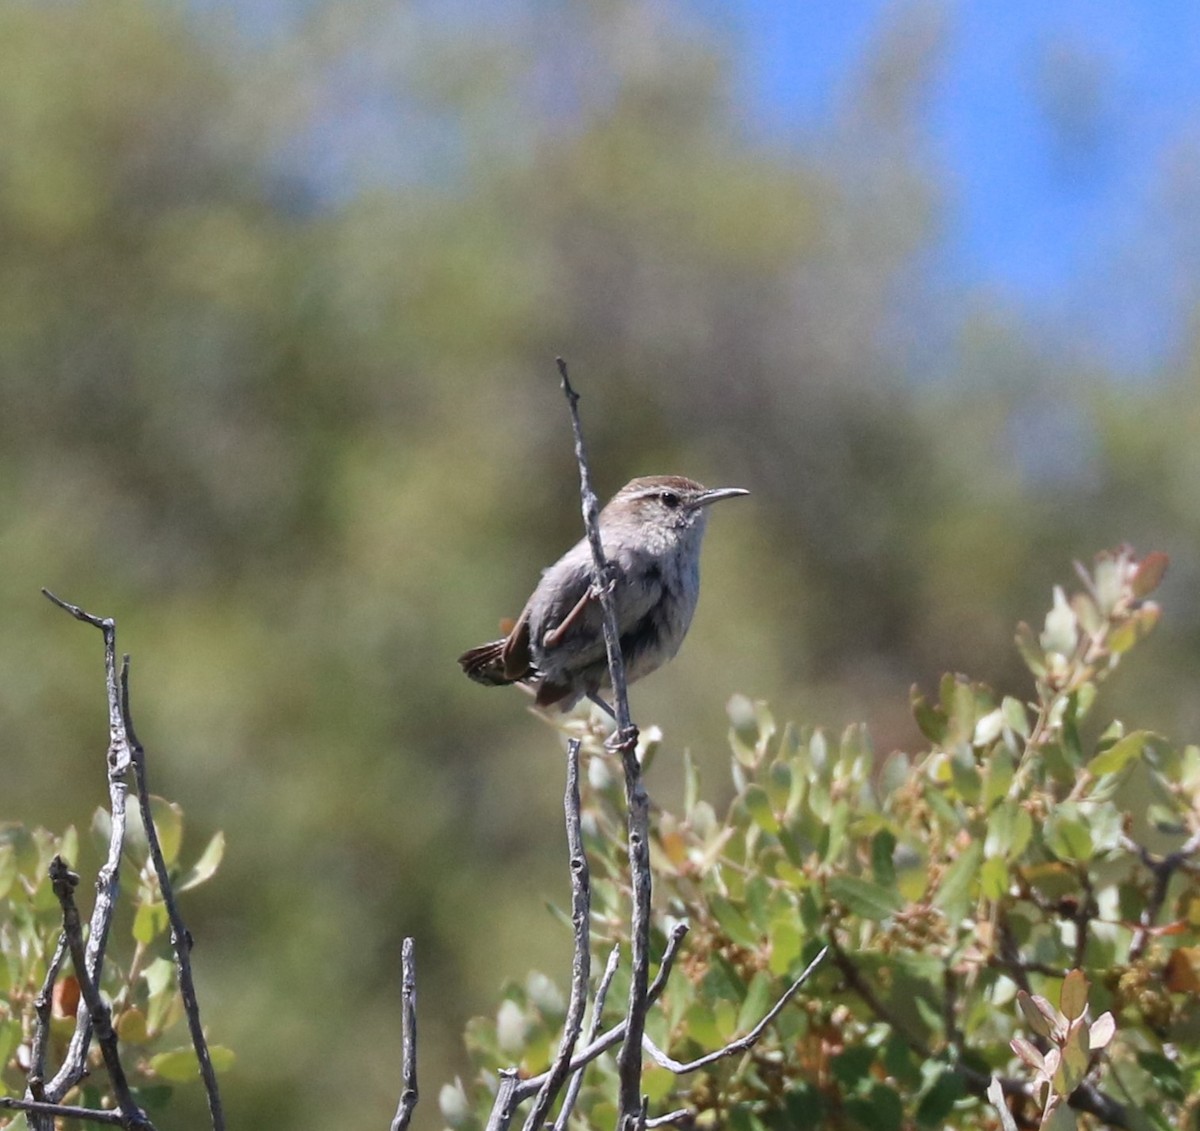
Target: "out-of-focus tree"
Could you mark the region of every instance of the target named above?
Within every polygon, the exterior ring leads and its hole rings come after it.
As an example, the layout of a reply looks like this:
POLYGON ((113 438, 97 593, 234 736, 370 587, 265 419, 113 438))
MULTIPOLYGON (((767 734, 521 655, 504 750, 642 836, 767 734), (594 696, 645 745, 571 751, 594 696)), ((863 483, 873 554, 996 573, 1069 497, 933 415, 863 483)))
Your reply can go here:
MULTIPOLYGON (((395 968, 402 934, 418 937, 423 999, 440 1005, 424 1027, 425 1080, 453 1074, 462 1020, 531 962, 553 970, 562 950, 538 917, 560 882, 557 763, 516 693, 486 693, 461 678, 452 657, 516 608, 539 569, 579 535, 571 455, 551 359, 570 356, 585 396, 601 489, 639 473, 673 470, 752 489, 751 505, 717 520, 705 554, 705 598, 681 661, 634 691, 639 720, 664 724, 668 754, 690 744, 700 764, 724 757, 711 741, 732 691, 769 697, 783 715, 836 727, 866 715, 883 750, 913 734, 902 707, 908 685, 956 667, 1007 684, 1010 629, 1071 559, 1126 538, 1172 551, 1171 630, 1155 642, 1182 672, 1200 647, 1190 553, 1198 518, 1187 456, 1197 408, 1194 374, 1140 389, 1049 356, 995 301, 947 301, 929 267, 951 198, 925 149, 917 108, 937 65, 941 25, 921 10, 896 13, 827 133, 791 147, 757 143, 728 77, 727 46, 709 26, 644 1, 487 9, 312 5, 260 40, 231 33, 211 11, 89 0, 57 6, 0 4, 0 599, 0 702, 9 759, 6 805, 29 822, 87 825, 87 802, 70 790, 83 743, 100 741, 87 662, 36 594, 41 584, 119 618, 134 652, 143 735, 200 832, 225 828, 230 848, 219 887, 197 893, 191 921, 218 1037, 243 1052, 228 1098, 237 1123, 312 1127, 344 1095, 344 1080, 367 1071, 363 1107, 394 1102, 395 968)), ((1133 669, 1125 685, 1180 731, 1191 689, 1133 669)))

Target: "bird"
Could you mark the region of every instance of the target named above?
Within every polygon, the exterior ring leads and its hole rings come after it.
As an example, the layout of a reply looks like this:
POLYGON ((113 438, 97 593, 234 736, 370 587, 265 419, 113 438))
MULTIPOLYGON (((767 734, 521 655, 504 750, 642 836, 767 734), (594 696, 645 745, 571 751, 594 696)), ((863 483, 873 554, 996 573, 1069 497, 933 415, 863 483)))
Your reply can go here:
MULTIPOLYGON (((617 492, 599 514, 599 533, 609 569, 627 684, 646 677, 676 655, 691 624, 699 595, 701 547, 710 504, 750 493, 738 487, 708 488, 682 475, 636 477, 617 492)), ((486 686, 522 684, 534 690, 537 707, 568 711, 586 697, 613 716, 612 709, 599 693, 610 684, 601 605, 594 583, 591 543, 585 537, 546 570, 507 636, 468 649, 457 659, 467 677, 486 686)))

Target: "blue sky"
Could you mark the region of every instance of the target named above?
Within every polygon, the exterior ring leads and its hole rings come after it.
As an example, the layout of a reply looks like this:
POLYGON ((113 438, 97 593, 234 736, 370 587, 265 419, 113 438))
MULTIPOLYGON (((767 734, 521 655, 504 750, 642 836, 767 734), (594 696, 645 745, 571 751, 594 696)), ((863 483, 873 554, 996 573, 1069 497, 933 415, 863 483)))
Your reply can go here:
MULTIPOLYGON (((732 44, 736 96, 750 133, 772 146, 828 146, 837 136, 840 112, 887 37, 914 23, 938 29, 928 85, 919 106, 919 157, 943 195, 943 240, 933 263, 939 291, 967 301, 977 292, 1007 308, 1049 348, 1061 348, 1137 376, 1171 368, 1200 302, 1200 0, 646 0, 674 5, 719 29, 721 45, 732 44)), ((342 75, 328 121, 292 155, 327 196, 344 198, 370 169, 398 179, 423 174, 399 160, 421 162, 424 176, 445 162, 446 124, 405 135, 411 144, 397 150, 396 104, 372 95, 374 78, 368 66, 362 75, 342 75)), ((435 8, 451 23, 502 37, 509 4, 525 13, 556 0, 439 0, 435 8)), ((234 0, 244 30, 253 36, 287 25, 310 6, 303 0, 234 0)), ((228 0, 191 0, 195 10, 211 14, 228 0)), ((402 66, 391 50, 376 66, 402 66)))
POLYGON ((947 187, 950 218, 940 266, 958 287, 986 289, 1052 332, 1090 341, 1098 358, 1145 372, 1170 359, 1198 294, 1197 273, 1173 229, 1178 210, 1200 200, 1200 4, 1193 0, 969 0, 918 5, 868 0, 736 0, 719 8, 721 21, 737 31, 739 92, 764 138, 802 138, 836 124, 839 103, 889 31, 917 12, 935 16, 942 34, 921 114, 932 171, 947 187))

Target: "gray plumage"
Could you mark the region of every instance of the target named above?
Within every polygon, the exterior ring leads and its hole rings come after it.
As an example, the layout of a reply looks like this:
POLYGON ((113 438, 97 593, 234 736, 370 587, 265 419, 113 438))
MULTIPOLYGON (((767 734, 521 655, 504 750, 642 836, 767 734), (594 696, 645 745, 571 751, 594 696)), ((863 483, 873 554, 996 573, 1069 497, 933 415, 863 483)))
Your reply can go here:
MULTIPOLYGON (((748 493, 738 487, 710 490, 683 476, 656 476, 636 479, 621 489, 601 511, 599 525, 604 551, 614 570, 613 595, 628 683, 644 677, 675 656, 691 624, 699 593, 699 556, 710 502, 748 493)), ((537 704, 567 710, 585 696, 593 698, 609 683, 601 604, 592 591, 592 552, 585 538, 547 569, 507 637, 470 649, 458 659, 469 678, 490 685, 524 682, 537 687, 537 704)))

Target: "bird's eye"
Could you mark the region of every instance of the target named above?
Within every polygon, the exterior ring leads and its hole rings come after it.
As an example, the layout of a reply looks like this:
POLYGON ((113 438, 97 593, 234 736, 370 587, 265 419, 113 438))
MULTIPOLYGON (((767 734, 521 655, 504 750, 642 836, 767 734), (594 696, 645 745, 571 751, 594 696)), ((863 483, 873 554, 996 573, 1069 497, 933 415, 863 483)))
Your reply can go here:
POLYGON ((660 495, 661 502, 668 508, 673 509, 679 506, 680 500, 679 495, 673 492, 668 491, 660 495))

